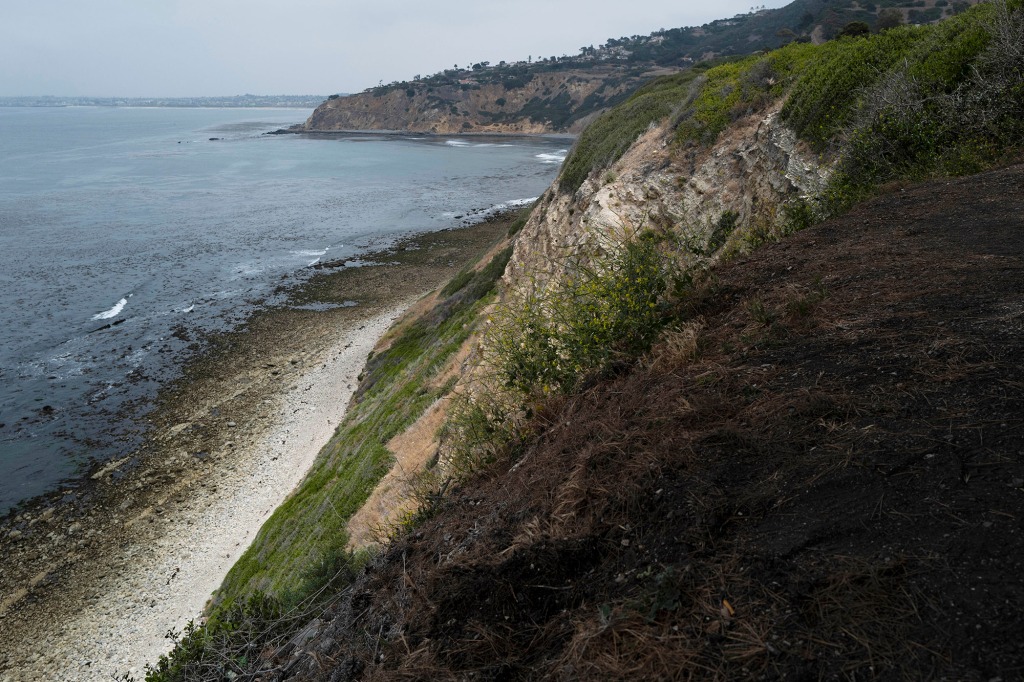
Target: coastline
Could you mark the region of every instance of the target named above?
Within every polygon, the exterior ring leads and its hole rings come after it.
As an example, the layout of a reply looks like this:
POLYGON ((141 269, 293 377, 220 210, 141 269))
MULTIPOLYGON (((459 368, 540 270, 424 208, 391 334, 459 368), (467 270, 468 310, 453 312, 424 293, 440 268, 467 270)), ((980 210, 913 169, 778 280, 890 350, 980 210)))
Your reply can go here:
POLYGON ((462 138, 496 138, 565 140, 569 142, 575 142, 579 137, 578 133, 558 132, 540 133, 492 131, 460 131, 448 133, 429 131, 417 131, 386 129, 309 129, 294 126, 290 128, 281 128, 263 134, 266 135, 307 135, 317 137, 330 137, 334 136, 351 137, 381 137, 420 137, 443 138, 447 137, 462 138))
POLYGON ((107 679, 126 673, 137 675, 170 647, 163 634, 200 616, 206 600, 267 518, 301 479, 340 420, 368 353, 401 312, 454 274, 467 261, 483 252, 508 226, 503 215, 478 225, 411 236, 384 251, 363 257, 363 268, 328 263, 290 295, 289 305, 257 313, 241 330, 218 336, 204 356, 189 364, 181 381, 164 389, 151 417, 152 433, 136 459, 110 463, 94 474, 89 504, 73 501, 32 508, 3 523, 0 540, 5 565, 0 580, 0 680, 63 679, 107 679))

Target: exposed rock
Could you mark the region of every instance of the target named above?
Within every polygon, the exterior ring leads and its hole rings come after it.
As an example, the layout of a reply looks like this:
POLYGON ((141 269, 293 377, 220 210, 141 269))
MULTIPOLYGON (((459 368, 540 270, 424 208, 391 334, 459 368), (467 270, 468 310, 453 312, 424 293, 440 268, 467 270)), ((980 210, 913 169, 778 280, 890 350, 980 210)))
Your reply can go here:
POLYGON ((418 82, 407 88, 378 88, 354 95, 330 99, 319 106, 300 129, 309 132, 370 130, 418 132, 444 134, 473 133, 531 133, 578 132, 591 118, 593 102, 609 101, 632 90, 647 78, 649 74, 624 76, 620 69, 609 68, 534 74, 528 82, 509 88, 500 83, 476 83, 471 76, 462 84, 430 87, 418 82))
POLYGON ((505 277, 506 284, 514 288, 525 284, 525 272, 542 283, 572 254, 576 256, 593 248, 606 249, 625 238, 627 233, 662 221, 682 236, 708 243, 724 213, 736 214, 732 231, 746 231, 755 217, 776 216, 782 204, 797 197, 816 194, 823 188, 830 170, 820 162, 778 118, 779 104, 767 112, 753 115, 731 127, 714 146, 690 158, 671 145, 674 132, 668 123, 649 129, 611 169, 596 169, 573 195, 560 191, 555 184, 542 198, 517 240, 505 277))

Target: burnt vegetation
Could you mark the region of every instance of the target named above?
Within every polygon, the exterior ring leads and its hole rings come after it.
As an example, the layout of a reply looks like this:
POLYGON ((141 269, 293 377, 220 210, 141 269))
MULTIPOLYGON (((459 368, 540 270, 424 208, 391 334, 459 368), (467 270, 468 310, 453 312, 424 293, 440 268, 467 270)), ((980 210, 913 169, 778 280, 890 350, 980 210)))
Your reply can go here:
POLYGON ((412 533, 395 539, 318 622, 316 639, 264 653, 278 670, 259 679, 898 679, 907 678, 987 679, 1014 674, 1024 662, 1015 606, 1024 596, 1024 376, 1021 339, 1023 167, 1015 166, 954 183, 934 182, 886 195, 723 268, 679 304, 676 326, 633 365, 537 404, 528 435, 435 502, 412 533))

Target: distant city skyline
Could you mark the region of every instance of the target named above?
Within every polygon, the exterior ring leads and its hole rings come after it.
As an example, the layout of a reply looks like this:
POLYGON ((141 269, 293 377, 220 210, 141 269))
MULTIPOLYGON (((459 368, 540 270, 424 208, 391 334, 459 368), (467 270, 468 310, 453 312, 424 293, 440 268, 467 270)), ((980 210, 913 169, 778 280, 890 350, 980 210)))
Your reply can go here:
MULTIPOLYGON (((517 61, 576 53, 581 46, 599 45, 609 38, 647 34, 662 28, 699 25, 752 10, 753 4, 732 0, 717 2, 650 0, 621 1, 541 0, 418 3, 407 0, 387 0, 359 6, 334 0, 298 0, 284 5, 263 0, 164 0, 159 3, 139 3, 132 0, 97 0, 87 3, 69 0, 51 0, 45 3, 6 3, 0 25, 0 96, 183 97, 226 96, 249 93, 263 95, 357 92, 384 82, 399 81, 481 61, 517 61)), ((785 6, 789 0, 758 3, 770 8, 785 6)))

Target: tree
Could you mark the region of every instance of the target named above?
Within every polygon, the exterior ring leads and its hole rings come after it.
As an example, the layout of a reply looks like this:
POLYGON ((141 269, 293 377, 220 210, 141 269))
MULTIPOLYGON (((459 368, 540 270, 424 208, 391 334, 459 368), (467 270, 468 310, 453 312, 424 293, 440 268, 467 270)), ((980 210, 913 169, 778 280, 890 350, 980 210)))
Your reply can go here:
POLYGON ((847 24, 839 33, 837 37, 862 37, 870 34, 870 28, 867 23, 859 21, 855 21, 847 24))
POLYGON ((879 11, 876 20, 876 28, 879 32, 893 28, 903 24, 904 19, 903 14, 899 9, 893 8, 886 8, 879 11))
POLYGON ((784 27, 778 30, 775 34, 775 36, 781 39, 785 43, 789 42, 796 38, 796 33, 792 30, 788 28, 784 27))

